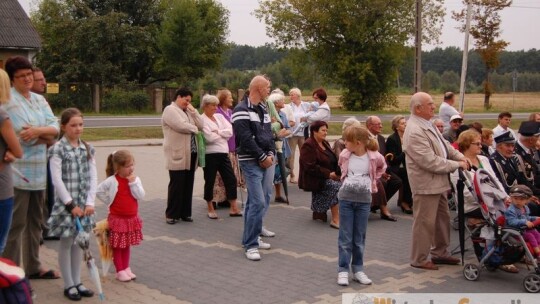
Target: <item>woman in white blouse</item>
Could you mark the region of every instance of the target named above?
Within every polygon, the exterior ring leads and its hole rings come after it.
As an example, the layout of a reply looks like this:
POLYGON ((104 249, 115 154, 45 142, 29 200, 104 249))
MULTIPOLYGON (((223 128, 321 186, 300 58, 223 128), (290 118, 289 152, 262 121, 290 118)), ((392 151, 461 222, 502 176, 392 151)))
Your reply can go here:
POLYGON ((203 131, 206 143, 204 175, 205 182, 204 189, 204 197, 208 206, 208 217, 211 219, 217 219, 218 217, 215 211, 212 203, 213 199, 213 189, 217 173, 218 171, 225 185, 227 199, 230 203, 230 207, 229 216, 234 217, 243 216, 237 207, 237 181, 228 155, 229 153, 228 140, 233 134, 232 126, 222 114, 216 113, 219 102, 218 98, 213 95, 203 95, 201 107, 202 106, 203 112, 202 116, 204 124, 203 131))

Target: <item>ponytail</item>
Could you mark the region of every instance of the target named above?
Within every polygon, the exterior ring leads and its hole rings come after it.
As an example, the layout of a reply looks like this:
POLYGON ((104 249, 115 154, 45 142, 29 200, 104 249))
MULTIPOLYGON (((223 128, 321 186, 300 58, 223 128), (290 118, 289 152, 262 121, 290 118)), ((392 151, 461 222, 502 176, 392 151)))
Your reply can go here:
POLYGON ((115 174, 115 171, 113 161, 113 154, 116 152, 112 152, 114 153, 109 154, 107 158, 106 169, 105 168, 106 176, 109 177, 115 174))
POLYGON ((374 138, 368 138, 366 145, 366 149, 372 151, 377 151, 379 150, 379 146, 378 141, 374 138))
POLYGON ((132 154, 127 150, 119 150, 111 153, 107 158, 107 160, 106 169, 105 169, 107 177, 113 176, 115 174, 119 167, 124 167, 130 161, 134 160, 134 158, 132 154))

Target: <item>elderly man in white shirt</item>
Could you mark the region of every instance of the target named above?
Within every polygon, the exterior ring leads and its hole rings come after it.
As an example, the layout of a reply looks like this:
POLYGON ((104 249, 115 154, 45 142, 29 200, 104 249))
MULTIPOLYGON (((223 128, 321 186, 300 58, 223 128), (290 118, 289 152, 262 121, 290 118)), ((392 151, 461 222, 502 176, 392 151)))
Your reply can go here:
POLYGON ((291 103, 286 105, 282 110, 286 116, 293 133, 288 139, 289 146, 292 151, 288 160, 288 164, 290 169, 290 183, 297 183, 295 172, 295 163, 296 147, 300 150, 305 140, 304 135, 304 128, 301 127, 301 118, 304 117, 309 110, 309 104, 300 100, 302 95, 300 89, 296 88, 292 88, 289 92, 291 103))

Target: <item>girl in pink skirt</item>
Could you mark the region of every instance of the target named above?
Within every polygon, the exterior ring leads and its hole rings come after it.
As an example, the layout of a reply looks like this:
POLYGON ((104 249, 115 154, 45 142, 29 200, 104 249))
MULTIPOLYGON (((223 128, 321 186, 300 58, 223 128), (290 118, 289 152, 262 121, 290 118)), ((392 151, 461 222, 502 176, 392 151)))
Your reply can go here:
POLYGON ((138 214, 138 202, 144 197, 145 193, 140 180, 134 173, 134 157, 128 150, 120 150, 114 152, 108 156, 106 169, 107 179, 98 185, 96 196, 105 203, 109 208, 108 222, 109 226, 109 241, 113 251, 113 261, 117 272, 116 279, 123 282, 128 282, 136 278, 129 266, 130 254, 130 246, 134 245, 138 245, 143 238, 142 231, 142 221, 138 214))

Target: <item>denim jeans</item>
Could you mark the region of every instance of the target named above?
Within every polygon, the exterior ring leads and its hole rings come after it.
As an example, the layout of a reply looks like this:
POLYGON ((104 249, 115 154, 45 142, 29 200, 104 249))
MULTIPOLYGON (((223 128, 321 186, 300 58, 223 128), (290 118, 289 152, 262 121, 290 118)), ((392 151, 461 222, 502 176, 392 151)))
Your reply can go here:
POLYGON ((11 225, 12 219, 14 199, 15 198, 11 197, 0 201, 0 257, 4 250, 6 243, 9 230, 11 225))
POLYGON ((350 266, 351 265, 353 274, 363 270, 363 256, 365 245, 365 241, 367 228, 367 224, 370 211, 370 203, 362 202, 355 202, 344 200, 339 200, 339 207, 340 227, 339 231, 338 244, 339 259, 338 264, 338 272, 349 272, 350 266))
POLYGON ((246 183, 247 191, 247 199, 244 212, 244 228, 242 244, 246 250, 253 248, 258 248, 258 238, 261 232, 262 228, 263 219, 268 209, 273 189, 273 183, 275 164, 265 170, 259 166, 258 161, 254 160, 248 160, 239 162, 246 183))

